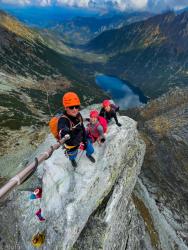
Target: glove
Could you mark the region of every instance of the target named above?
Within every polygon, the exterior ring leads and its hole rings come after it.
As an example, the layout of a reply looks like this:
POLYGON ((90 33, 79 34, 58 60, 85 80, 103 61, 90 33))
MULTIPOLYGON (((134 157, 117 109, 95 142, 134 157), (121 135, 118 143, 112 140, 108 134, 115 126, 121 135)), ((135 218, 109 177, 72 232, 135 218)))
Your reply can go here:
POLYGON ((117 126, 121 127, 122 125, 119 123, 117 123, 117 126))
POLYGON ((104 138, 103 138, 99 141, 102 143, 104 143, 106 139, 104 138))

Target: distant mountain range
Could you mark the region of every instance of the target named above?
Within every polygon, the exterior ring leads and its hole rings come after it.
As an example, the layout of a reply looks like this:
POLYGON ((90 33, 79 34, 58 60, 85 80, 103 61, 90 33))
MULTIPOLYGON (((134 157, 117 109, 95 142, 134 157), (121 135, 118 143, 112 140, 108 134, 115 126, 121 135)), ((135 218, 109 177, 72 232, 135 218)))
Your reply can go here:
POLYGON ((61 6, 56 7, 48 6, 50 7, 30 6, 26 6, 4 5, 0 3, 0 6, 2 6, 2 9, 6 11, 9 15, 15 16, 18 20, 27 25, 31 27, 43 28, 47 28, 55 26, 62 23, 63 21, 73 19, 74 17, 81 16, 85 16, 85 17, 98 15, 96 14, 99 12, 95 11, 81 8, 67 7, 64 6, 60 7, 61 6))
POLYGON ((145 94, 151 97, 156 97, 165 92, 171 87, 175 85, 186 85, 188 80, 188 10, 178 15, 173 12, 170 12, 155 16, 143 21, 134 23, 127 26, 121 27, 123 28, 106 31, 88 43, 87 49, 103 54, 108 55, 109 59, 105 66, 105 72, 109 74, 116 75, 127 80, 141 88, 145 94))
POLYGON ((146 19, 152 16, 152 14, 148 12, 140 12, 122 13, 118 12, 114 13, 112 11, 111 15, 110 13, 100 16, 86 17, 81 17, 81 16, 73 18, 74 19, 64 21, 56 26, 51 28, 52 31, 57 35, 64 39, 64 41, 73 44, 73 45, 78 44, 83 44, 87 42, 101 33, 106 30, 109 30, 115 28, 119 28, 127 24, 146 19))

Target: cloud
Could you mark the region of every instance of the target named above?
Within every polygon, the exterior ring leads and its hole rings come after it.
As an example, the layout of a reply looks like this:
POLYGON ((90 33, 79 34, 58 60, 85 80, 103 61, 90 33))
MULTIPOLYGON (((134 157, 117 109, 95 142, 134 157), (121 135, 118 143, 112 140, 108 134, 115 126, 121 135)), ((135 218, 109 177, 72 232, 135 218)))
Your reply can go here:
POLYGON ((56 5, 60 6, 63 5, 80 7, 87 8, 93 7, 94 8, 117 8, 123 11, 124 10, 144 10, 157 11, 161 11, 167 9, 179 9, 188 6, 188 0, 134 0, 0 0, 0 3, 12 4, 17 5, 26 5, 47 6, 56 5))
MULTIPOLYGON (((145 9, 147 6, 148 0, 113 0, 115 1, 111 1, 114 5, 115 3, 117 7, 122 10, 131 9, 145 9)), ((110 1, 105 1, 108 2, 110 1)))
POLYGON ((14 5, 29 5, 44 6, 48 6, 52 5, 52 2, 54 1, 48 0, 0 0, 0 3, 14 5))
POLYGON ((16 0, 1 0, 0 3, 14 5, 28 5, 32 2, 29 0, 20 0, 14 1, 16 0))
POLYGON ((50 0, 29 0, 30 4, 30 5, 43 6, 43 7, 47 6, 51 6, 52 5, 52 1, 50 0))
POLYGON ((81 6, 85 7, 94 6, 99 8, 101 7, 105 8, 110 7, 114 7, 122 10, 131 9, 142 9, 147 7, 148 0, 83 0, 79 1, 75 0, 57 0, 57 2, 62 3, 62 2, 65 3, 65 2, 70 5, 70 2, 74 3, 72 5, 78 6, 81 7, 81 6))
POLYGON ((40 0, 40 5, 43 6, 50 6, 51 4, 51 0, 42 0, 41 2, 40 0))
POLYGON ((90 2, 90 0, 56 0, 56 4, 59 5, 66 5, 71 6, 84 7, 88 7, 90 2))
POLYGON ((167 9, 179 9, 184 8, 188 6, 188 1, 186 0, 177 0, 179 1, 175 0, 149 0, 148 2, 148 6, 146 7, 150 10, 155 11, 161 11, 167 9))

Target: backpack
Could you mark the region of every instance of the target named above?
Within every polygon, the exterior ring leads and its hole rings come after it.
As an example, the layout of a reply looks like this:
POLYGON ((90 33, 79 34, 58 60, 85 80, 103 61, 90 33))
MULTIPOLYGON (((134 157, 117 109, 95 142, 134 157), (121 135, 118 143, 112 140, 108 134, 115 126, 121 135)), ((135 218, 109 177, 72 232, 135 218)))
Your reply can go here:
POLYGON ((101 124, 103 128, 103 132, 106 133, 107 132, 107 128, 108 126, 107 121, 104 117, 100 116, 99 115, 98 120, 99 122, 97 126, 100 124, 100 126, 101 124))
MULTIPOLYGON (((70 124, 70 129, 71 131, 74 127, 74 124, 72 122, 66 115, 61 113, 62 114, 57 114, 53 117, 51 119, 49 123, 50 130, 51 132, 58 141, 60 139, 59 134, 58 127, 58 123, 59 119, 63 117, 69 120, 70 124)), ((81 115, 79 118, 81 123, 83 121, 81 115)))
POLYGON ((119 110, 119 106, 112 103, 111 102, 110 107, 116 112, 120 111, 119 110))
POLYGON ((50 130, 51 132, 58 141, 59 139, 58 122, 59 120, 63 115, 62 114, 58 114, 53 117, 51 119, 49 123, 50 130))

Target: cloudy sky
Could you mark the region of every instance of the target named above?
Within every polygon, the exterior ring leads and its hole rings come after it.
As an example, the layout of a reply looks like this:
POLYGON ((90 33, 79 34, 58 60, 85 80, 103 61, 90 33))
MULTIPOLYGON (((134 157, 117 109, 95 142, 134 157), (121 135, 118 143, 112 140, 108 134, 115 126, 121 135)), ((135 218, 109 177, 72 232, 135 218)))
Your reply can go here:
POLYGON ((86 8, 96 7, 103 8, 111 6, 112 7, 117 8, 121 10, 145 10, 160 11, 162 10, 175 8, 176 9, 180 9, 188 6, 188 0, 0 0, 0 4, 5 4, 22 5, 31 6, 29 5, 42 6, 46 6, 63 5, 74 6, 86 8))

